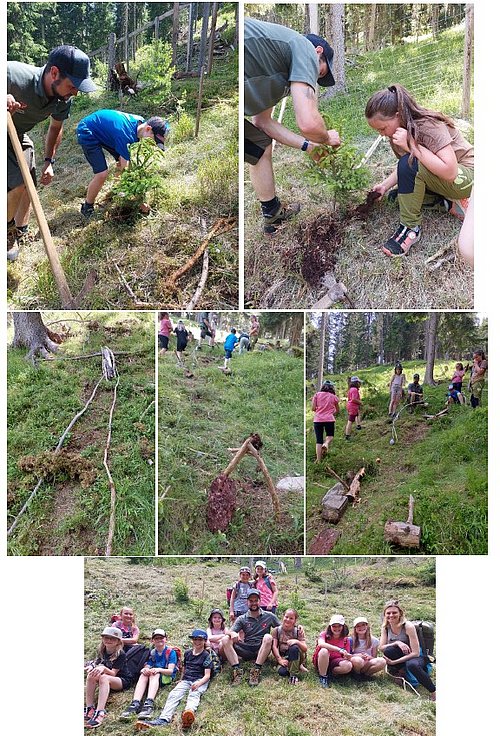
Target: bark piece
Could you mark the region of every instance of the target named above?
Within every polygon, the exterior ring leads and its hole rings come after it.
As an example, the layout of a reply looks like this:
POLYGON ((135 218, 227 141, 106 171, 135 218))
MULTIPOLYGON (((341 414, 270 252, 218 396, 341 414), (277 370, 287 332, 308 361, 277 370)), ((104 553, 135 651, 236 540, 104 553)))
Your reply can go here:
POLYGON ((319 534, 315 536, 310 545, 308 550, 308 554, 315 555, 322 555, 329 554, 331 550, 340 538, 342 533, 340 530, 327 528, 322 530, 319 534))

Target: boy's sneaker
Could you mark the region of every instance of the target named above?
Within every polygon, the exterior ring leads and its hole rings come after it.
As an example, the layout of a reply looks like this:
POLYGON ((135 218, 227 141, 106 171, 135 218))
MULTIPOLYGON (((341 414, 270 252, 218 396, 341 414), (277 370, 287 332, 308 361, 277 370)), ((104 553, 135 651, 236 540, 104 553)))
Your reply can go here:
POLYGON ((154 709, 154 701, 148 698, 145 701, 143 706, 138 715, 138 719, 150 719, 153 713, 154 709))
POLYGON ((256 667, 254 667, 250 670, 249 679, 249 685, 252 686, 256 686, 259 684, 260 680, 260 668, 256 667))
POLYGON ((264 223, 264 233, 267 235, 272 235, 276 233, 280 226, 297 215, 300 210, 300 204, 294 203, 286 207, 280 204, 278 208, 274 214, 267 215, 263 215, 264 223))
POLYGON ((95 713, 95 707, 96 706, 93 705, 89 706, 85 706, 84 711, 84 722, 86 723, 92 719, 95 713))
POLYGON ((16 226, 14 222, 13 224, 8 224, 7 229, 7 261, 14 261, 18 258, 19 252, 18 231, 16 226))
POLYGON ((382 248, 383 253, 391 257, 398 257, 407 255, 411 247, 417 243, 421 238, 421 227, 410 228, 401 223, 395 233, 390 237, 382 248))
POLYGON ((195 720, 195 715, 193 711, 189 710, 185 710, 182 714, 181 718, 182 728, 187 728, 191 727, 195 720))
POLYGON ((445 200, 449 206, 448 213, 456 217, 461 221, 463 221, 468 207, 469 201, 468 197, 463 199, 454 201, 445 200))
POLYGON ((363 426, 362 425, 358 425, 357 424, 356 429, 359 430, 363 429, 363 426))
POLYGON ((165 726, 169 725, 171 722, 171 720, 162 718, 155 718, 157 719, 147 721, 139 720, 135 723, 134 728, 137 731, 146 730, 150 728, 165 726))
POLYGON ((345 435, 345 439, 346 441, 350 441, 350 435, 345 435))
POLYGON ((320 675, 319 677, 320 687, 325 689, 328 688, 328 677, 326 676, 322 676, 320 675))
POLYGON ((232 669, 231 684, 234 685, 240 685, 242 682, 243 677, 243 673, 242 668, 238 667, 232 669))
POLYGON ((83 218, 87 221, 91 219, 95 213, 94 205, 90 204, 85 201, 82 205, 80 211, 83 218))
POLYGON ((121 714, 120 716, 120 720, 126 720, 137 714, 141 709, 141 703, 137 700, 133 700, 121 714))
POLYGON ((102 723, 106 715, 106 710, 97 710, 92 718, 85 725, 85 727, 90 728, 95 728, 99 727, 102 723))

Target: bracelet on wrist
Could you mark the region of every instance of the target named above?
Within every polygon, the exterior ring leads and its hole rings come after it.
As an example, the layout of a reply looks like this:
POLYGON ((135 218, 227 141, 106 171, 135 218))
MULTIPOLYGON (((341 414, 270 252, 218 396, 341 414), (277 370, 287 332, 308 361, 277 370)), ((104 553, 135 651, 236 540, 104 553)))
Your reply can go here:
POLYGON ((44 160, 46 162, 50 162, 50 164, 54 164, 56 160, 55 158, 47 157, 45 157, 44 160))
POLYGON ((305 139, 302 144, 301 149, 304 152, 306 152, 309 144, 310 142, 309 140, 305 139))

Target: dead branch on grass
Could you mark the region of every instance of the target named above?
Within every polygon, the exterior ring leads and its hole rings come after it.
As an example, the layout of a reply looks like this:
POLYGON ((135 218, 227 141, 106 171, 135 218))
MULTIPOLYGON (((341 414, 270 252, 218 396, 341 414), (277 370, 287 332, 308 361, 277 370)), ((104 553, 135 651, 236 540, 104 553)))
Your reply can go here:
POLYGON ((116 491, 115 486, 108 464, 108 456, 111 442, 112 420, 117 398, 117 390, 120 380, 120 376, 118 375, 114 388, 113 402, 112 403, 109 415, 108 426, 108 433, 107 440, 104 452, 103 462, 109 482, 110 490, 110 515, 108 535, 105 554, 107 556, 111 556, 113 537, 114 536, 116 512, 116 491))
POLYGON ((206 249, 203 255, 203 264, 202 271, 199 283, 194 295, 190 301, 185 308, 186 311, 191 311, 194 309, 200 298, 206 283, 208 275, 209 263, 209 258, 208 249, 206 249))

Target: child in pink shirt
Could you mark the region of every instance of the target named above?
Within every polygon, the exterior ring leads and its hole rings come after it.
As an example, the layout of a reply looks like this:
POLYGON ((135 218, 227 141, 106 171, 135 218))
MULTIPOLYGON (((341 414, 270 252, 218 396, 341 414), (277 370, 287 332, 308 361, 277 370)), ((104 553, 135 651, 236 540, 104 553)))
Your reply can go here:
POLYGON ((361 383, 360 379, 357 376, 353 376, 350 380, 347 401, 347 407, 348 419, 345 430, 345 439, 349 441, 354 421, 358 430, 362 429, 360 421, 359 413, 362 403, 359 390, 361 383))
POLYGON ((460 362, 456 364, 454 373, 451 379, 450 383, 452 383, 455 390, 461 392, 462 386, 463 378, 466 372, 462 363, 460 362))
POLYGON ((169 342, 169 338, 171 333, 173 329, 173 326, 168 314, 169 313, 163 312, 159 312, 159 319, 160 322, 159 327, 159 333, 158 333, 160 344, 161 349, 159 355, 164 355, 167 351, 169 342))
POLYGON ((320 391, 315 394, 312 399, 312 408, 314 412, 313 424, 316 437, 316 463, 319 463, 326 454, 330 444, 333 440, 335 425, 335 417, 338 413, 339 405, 338 399, 335 393, 334 385, 328 380, 322 384, 320 391), (323 442, 323 432, 326 432, 326 438, 323 442))

